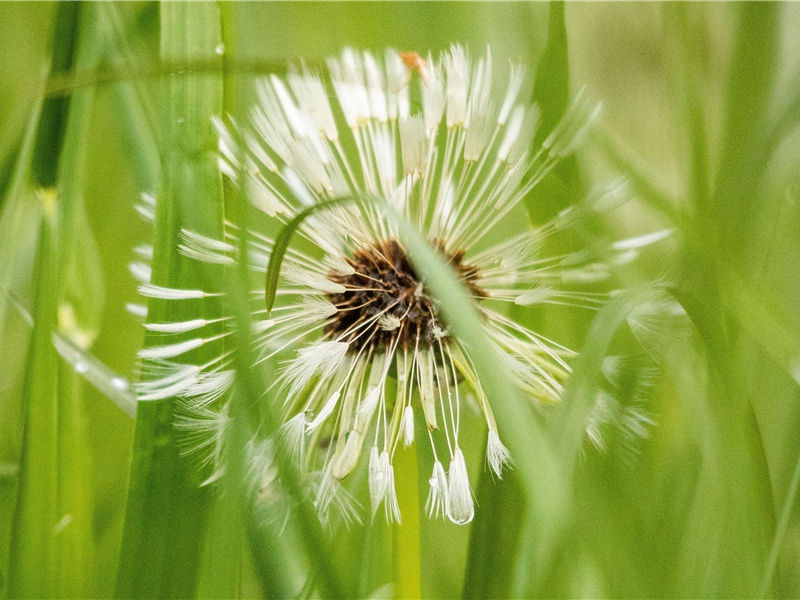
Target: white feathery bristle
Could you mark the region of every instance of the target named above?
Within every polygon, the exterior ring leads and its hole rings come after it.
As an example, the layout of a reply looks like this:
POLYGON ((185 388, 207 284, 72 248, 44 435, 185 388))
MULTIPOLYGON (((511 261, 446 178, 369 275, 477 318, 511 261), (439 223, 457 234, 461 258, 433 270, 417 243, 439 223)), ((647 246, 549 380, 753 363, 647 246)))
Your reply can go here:
MULTIPOLYGON (((377 167, 383 189, 388 192, 394 189, 397 183, 397 174, 396 165, 397 161, 395 151, 395 142, 387 131, 375 130, 371 137, 373 152, 375 156, 374 160, 377 167)), ((381 190, 375 190, 377 193, 381 190)))
POLYGON ((144 326, 147 330, 156 332, 171 333, 182 333, 198 329, 205 326, 210 322, 205 319, 193 319, 180 322, 150 323, 145 323, 144 326))
POLYGON ((308 139, 298 140, 293 146, 294 167, 303 180, 308 184, 316 195, 333 194, 333 185, 327 167, 331 161, 327 152, 320 144, 318 137, 308 139))
POLYGON ((394 522, 401 523, 401 517, 398 500, 396 492, 393 467, 390 461, 389 455, 387 451, 382 451, 380 458, 381 468, 386 481, 384 499, 384 505, 387 522, 391 523, 394 522))
POLYGON ((309 271, 302 267, 296 265, 286 264, 283 270, 283 275, 286 280, 299 285, 306 286, 318 291, 330 294, 343 294, 346 290, 344 285, 332 281, 323 275, 309 271))
POLYGON ((402 425, 401 425, 403 433, 404 446, 407 447, 411 445, 414 441, 415 431, 414 416, 412 407, 410 404, 405 407, 402 418, 402 425))
POLYGON ((498 160, 505 163, 508 159, 512 149, 518 138, 521 131, 525 114, 525 110, 521 105, 516 105, 513 110, 502 141, 497 153, 498 160))
MULTIPOLYGON (((252 124, 255 130, 263 139, 248 140, 248 146, 255 155, 255 144, 266 146, 284 160, 289 161, 291 154, 291 147, 297 138, 290 128, 288 121, 282 117, 282 108, 273 88, 267 79, 259 79, 256 83, 256 89, 259 102, 254 108, 251 114, 252 124)), ((266 151, 261 153, 266 155, 266 151)))
POLYGON ((422 87, 422 98, 423 112, 426 129, 430 132, 435 132, 438 127, 444 113, 445 97, 443 86, 444 81, 441 65, 433 61, 429 54, 427 60, 429 67, 426 71, 427 84, 422 87))
POLYGON ((568 284, 576 284, 593 283, 607 279, 610 275, 610 271, 608 266, 602 263, 591 263, 581 268, 562 271, 561 278, 563 283, 568 284))
POLYGON ((487 108, 492 89, 492 63, 491 48, 487 45, 486 50, 486 54, 478 60, 476 65, 472 72, 472 79, 470 85, 470 89, 467 119, 465 123, 465 127, 471 127, 476 114, 488 114, 487 108))
POLYGON ((673 233, 673 229, 664 229, 662 230, 653 232, 639 236, 618 241, 612 244, 612 248, 616 251, 621 251, 637 249, 653 244, 668 237, 673 233))
POLYGON ((370 107, 371 116, 381 122, 386 122, 388 118, 386 90, 383 74, 374 55, 366 50, 363 54, 363 59, 364 69, 366 77, 367 91, 370 107))
POLYGON ((285 379, 291 384, 289 396, 293 396, 305 387, 316 374, 323 378, 330 377, 341 364, 345 357, 349 344, 345 342, 326 341, 312 343, 299 350, 297 357, 288 362, 284 374, 285 379))
POLYGON ((399 125, 403 171, 407 175, 422 175, 425 171, 428 139, 424 121, 419 115, 409 117, 405 117, 400 120, 399 125))
POLYGON ((196 383, 187 390, 184 395, 190 395, 195 397, 195 402, 199 405, 206 405, 215 401, 221 397, 233 386, 235 374, 234 370, 219 370, 200 374, 196 383))
POLYGON ((345 523, 348 524, 354 521, 360 522, 360 518, 358 510, 359 504, 331 473, 327 469, 321 477, 314 503, 316 509, 321 523, 326 525, 330 519, 330 511, 331 507, 335 508, 345 523))
POLYGON ((353 275, 355 272, 355 268, 340 255, 330 254, 326 254, 323 260, 323 264, 328 270, 332 271, 338 275, 347 276, 353 275))
POLYGON ((331 58, 327 61, 332 82, 348 127, 354 128, 370 118, 369 99, 363 78, 363 67, 358 53, 351 48, 344 48, 340 58, 331 58))
POLYGON ((307 422, 305 412, 301 411, 281 426, 279 434, 289 451, 290 456, 296 464, 300 464, 303 460, 305 455, 305 435, 307 422))
POLYGON ((340 397, 340 392, 337 390, 330 396, 321 409, 311 422, 307 423, 306 428, 306 432, 312 432, 322 425, 333 412, 337 404, 340 397))
POLYGON ((438 429, 434 390, 435 390, 434 373, 434 365, 432 356, 430 352, 424 351, 419 354, 417 361, 420 398, 427 425, 429 430, 438 429))
POLYGON ((470 65, 464 47, 459 45, 453 45, 448 53, 443 57, 446 73, 446 93, 447 127, 450 128, 457 125, 465 125, 467 118, 467 105, 468 87, 470 76, 470 65))
POLYGON ((134 278, 135 279, 142 284, 146 284, 151 281, 152 271, 150 265, 146 263, 138 261, 134 261, 128 264, 129 271, 134 278))
POLYGON ((372 514, 374 515, 381 501, 385 495, 386 482, 381 468, 381 464, 379 452, 377 447, 373 445, 370 450, 368 473, 368 485, 369 489, 372 514))
MULTIPOLYGON (((537 106, 530 106, 525 111, 520 134, 518 135, 514 144, 512 144, 508 158, 508 163, 512 165, 526 164, 525 159, 530 151, 533 138, 538 126, 540 117, 540 113, 537 106)), ((515 183, 514 190, 516 190, 519 183, 515 183)))
POLYGON ((448 176, 443 179, 440 184, 433 217, 433 227, 438 227, 442 230, 446 230, 450 222, 451 224, 455 211, 455 198, 456 190, 452 179, 448 176))
POLYGON ((313 195, 294 169, 287 166, 282 169, 281 174, 283 178, 291 190, 297 200, 304 206, 311 206, 317 203, 313 195))
POLYGON ((288 212, 282 200, 257 177, 248 177, 245 182, 246 195, 251 205, 263 212, 268 216, 273 217, 279 214, 284 214, 288 212))
POLYGON ((474 162, 478 160, 489 142, 496 125, 493 113, 493 107, 487 106, 482 110, 473 115, 470 120, 470 124, 466 134, 463 157, 466 162, 474 162))
POLYGON ((446 474, 443 465, 437 459, 434 463, 432 474, 429 480, 429 491, 425 506, 426 513, 429 518, 445 517, 447 511, 448 501, 448 484, 446 474))
POLYGON ((298 108, 293 98, 281 79, 272 73, 269 78, 285 116, 289 123, 295 135, 299 138, 303 138, 314 135, 313 126, 309 119, 298 108))
POLYGON ((192 299, 196 299, 220 295, 207 293, 201 290, 191 289, 182 289, 166 287, 148 283, 140 285, 138 288, 139 293, 146 297, 170 300, 192 299))
POLYGON ((465 524, 470 522, 474 515, 474 505, 465 462, 461 449, 456 447, 452 456, 448 473, 448 492, 447 515, 454 524, 465 524))
POLYGON ((183 229, 180 235, 179 251, 186 256, 202 262, 213 264, 232 264, 235 262, 233 258, 223 253, 232 253, 235 251, 234 247, 226 242, 212 238, 191 230, 183 229))
POLYGON ((260 162, 266 170, 272 173, 277 172, 277 166, 272 158, 267 152, 265 148, 265 144, 255 136, 247 132, 244 136, 246 146, 252 157, 260 162))
POLYGON ((352 472, 356 465, 358 460, 361 447, 361 434, 357 431, 353 430, 346 433, 346 439, 341 451, 334 456, 332 462, 332 473, 335 478, 342 479, 352 472))
POLYGON ((290 86, 295 96, 299 101, 303 110, 308 116, 315 130, 333 142, 339 138, 335 122, 324 86, 320 77, 305 72, 302 74, 290 73, 287 78, 290 86))
POLYGON ((510 454, 508 450, 501 441, 497 433, 494 429, 489 429, 486 454, 488 463, 493 472, 499 477, 502 477, 502 469, 510 463, 510 454))
POLYGON ((151 261, 153 257, 154 251, 154 247, 150 244, 137 244, 134 248, 134 253, 140 258, 145 261, 151 261))
POLYGON ((502 106, 498 116, 497 123, 501 126, 505 125, 508 118, 519 94, 524 78, 525 71, 523 65, 512 64, 510 68, 508 85, 502 106))
POLYGON ((138 353, 138 356, 143 359, 159 359, 172 358, 183 354, 200 347, 204 344, 206 340, 202 338, 193 339, 171 344, 159 346, 155 346, 141 349, 138 353))
POLYGON ((261 320, 253 321, 251 325, 251 329, 254 334, 262 333, 273 327, 275 324, 275 320, 271 319, 263 319, 261 320))
POLYGON ((384 61, 386 72, 386 80, 387 88, 389 93, 387 98, 388 104, 388 115, 390 119, 403 118, 409 114, 410 107, 409 103, 408 76, 408 71, 399 54, 395 49, 387 49, 384 54, 384 61))
POLYGON ((155 217, 155 210, 154 206, 149 205, 141 203, 136 203, 134 207, 138 214, 146 221, 150 222, 154 221, 155 217))
POLYGON ((139 401, 150 401, 163 399, 181 395, 197 382, 200 370, 195 364, 186 366, 175 364, 167 368, 166 374, 156 378, 143 380, 136 385, 137 397, 139 401))
POLYGON ((373 516, 383 501, 388 522, 396 521, 400 523, 400 514, 394 482, 394 473, 388 452, 384 450, 379 455, 377 447, 372 446, 370 453, 368 481, 372 511, 373 516))
POLYGON ((325 320, 338 312, 338 310, 331 302, 326 299, 315 297, 305 298, 302 304, 302 313, 308 316, 309 321, 314 321, 325 320))
POLYGON ((551 298, 554 292, 551 288, 545 287, 538 287, 533 289, 526 291, 519 295, 514 299, 514 303, 521 306, 527 306, 539 304, 546 302, 551 298))
POLYGON ((371 419, 379 400, 381 389, 379 386, 372 386, 368 391, 364 399, 359 404, 357 410, 357 419, 360 426, 367 424, 371 419))
POLYGON ((238 145, 234 139, 230 129, 225 124, 219 116, 212 116, 211 120, 218 137, 218 147, 221 157, 221 163, 225 164, 226 168, 232 170, 234 180, 239 166, 239 152, 238 145))
POLYGON ((147 306, 141 304, 128 302, 125 305, 126 310, 132 315, 141 318, 146 319, 148 314, 148 310, 147 306))

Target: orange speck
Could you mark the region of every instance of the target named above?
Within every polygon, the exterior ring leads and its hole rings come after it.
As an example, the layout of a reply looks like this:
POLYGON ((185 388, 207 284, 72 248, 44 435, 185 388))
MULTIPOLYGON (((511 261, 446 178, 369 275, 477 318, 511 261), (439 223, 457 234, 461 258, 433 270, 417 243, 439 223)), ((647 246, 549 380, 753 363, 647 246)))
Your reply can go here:
POLYGON ((417 71, 421 78, 423 83, 427 84, 427 79, 425 74, 428 64, 426 60, 421 57, 417 52, 399 52, 399 56, 405 65, 409 70, 409 76, 412 71, 417 71))

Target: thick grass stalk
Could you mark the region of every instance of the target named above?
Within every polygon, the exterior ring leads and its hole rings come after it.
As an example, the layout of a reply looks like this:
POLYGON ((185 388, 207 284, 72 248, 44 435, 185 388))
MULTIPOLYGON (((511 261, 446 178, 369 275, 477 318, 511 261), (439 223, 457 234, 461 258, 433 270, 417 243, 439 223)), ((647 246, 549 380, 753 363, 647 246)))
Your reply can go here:
MULTIPOLYGON (((83 200, 87 132, 93 104, 93 89, 84 89, 70 99, 67 114, 46 103, 40 123, 34 162, 40 168, 33 174, 39 185, 56 185, 39 189, 38 196, 45 206, 38 254, 33 333, 28 360, 24 404, 22 462, 12 539, 9 595, 76 596, 92 594, 89 575, 94 549, 91 496, 88 473, 89 459, 85 444, 79 376, 70 367, 60 362, 51 341, 56 325, 77 344, 87 346, 94 337, 103 296, 96 249, 86 218, 83 200)), ((57 35, 54 67, 63 66, 60 53, 73 54, 72 44, 75 40, 75 65, 90 69, 97 61, 99 40, 89 5, 73 15, 75 28, 80 23, 80 37, 72 31, 57 35), (69 50, 58 49, 58 44, 70 45, 69 50)))
MULTIPOLYGON (((198 487, 201 479, 189 460, 180 455, 173 422, 176 401, 170 399, 140 405, 137 419, 123 539, 117 582, 117 595, 125 597, 190 597, 194 595, 206 531, 206 519, 210 498, 208 489, 198 487)), ((211 269, 201 269, 178 255, 178 238, 181 226, 215 237, 221 237, 223 212, 221 179, 216 160, 216 141, 210 118, 222 112, 222 78, 217 75, 200 76, 179 73, 166 78, 161 109, 161 182, 156 211, 153 270, 153 282, 160 285, 213 290, 219 286, 219 276, 211 269)), ((166 2, 161 5, 161 59, 171 63, 201 59, 219 59, 216 50, 221 42, 219 6, 215 4, 166 2)), ((161 301, 150 301, 149 320, 180 320, 182 308, 161 301)), ((202 360, 219 353, 219 348, 209 344, 191 358, 202 360)), ((201 301, 207 315, 214 315, 220 309, 207 301, 201 301)), ((159 344, 156 338, 147 338, 146 344, 159 344)))

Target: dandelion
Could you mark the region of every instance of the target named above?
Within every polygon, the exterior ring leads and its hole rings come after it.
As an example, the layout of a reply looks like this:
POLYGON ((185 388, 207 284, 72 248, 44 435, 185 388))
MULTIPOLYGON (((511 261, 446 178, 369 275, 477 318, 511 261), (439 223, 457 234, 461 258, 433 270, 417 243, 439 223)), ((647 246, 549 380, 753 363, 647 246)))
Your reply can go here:
MULTIPOLYGON (((518 225, 527 218, 520 202, 576 142, 587 125, 586 102, 579 100, 539 148, 533 146, 539 113, 524 97, 525 72, 515 64, 498 78, 489 50, 475 61, 458 45, 437 58, 387 50, 382 57, 349 49, 329 60, 327 77, 301 66, 282 78, 273 75, 257 83, 257 100, 246 123, 217 120, 221 169, 264 217, 247 223, 249 264, 263 282, 277 223, 285 223, 307 207, 341 197, 379 199, 375 202, 330 204, 303 221, 285 257, 274 308, 267 314, 263 288, 252 291, 255 367, 274 360, 280 374, 274 389, 283 400, 280 439, 313 483, 315 503, 322 519, 337 505, 349 518, 356 514, 344 484, 361 463, 366 469, 372 514, 382 506, 388 521, 400 521, 393 458, 413 443, 429 444, 434 457, 427 508, 428 515, 466 524, 475 514, 471 486, 460 437, 461 421, 477 411, 487 423, 487 466, 499 477, 512 460, 467 351, 449 331, 432 296, 408 256, 391 221, 383 217, 382 201, 409 218, 448 262, 478 306, 484 320, 486 343, 501 355, 516 386, 533 402, 554 403, 561 396, 571 351, 509 318, 503 306, 557 304, 594 307, 602 296, 574 289, 574 282, 594 281, 609 273, 602 260, 636 249, 637 243, 561 256, 546 255, 543 241, 574 223, 575 210, 563 212, 555 221, 532 230, 518 225)), ((147 323, 147 328, 165 335, 165 343, 140 352, 146 377, 140 387, 140 400, 177 396, 197 412, 180 423, 185 430, 211 410, 223 415, 227 389, 233 384, 232 350, 202 365, 179 364, 191 350, 235 334, 231 318, 206 319, 201 314, 175 323, 147 323)), ((182 231, 180 252, 198 262, 226 265, 238 261, 239 228, 227 221, 224 239, 212 239, 190 230, 182 231)), ((146 264, 136 264, 142 295, 202 307, 203 299, 225 294, 152 286, 146 264)), ((195 427, 198 446, 222 442, 215 427, 195 427)), ((154 199, 145 195, 139 213, 152 216, 154 199)), ((226 419, 210 416, 208 423, 224 423, 226 419)))

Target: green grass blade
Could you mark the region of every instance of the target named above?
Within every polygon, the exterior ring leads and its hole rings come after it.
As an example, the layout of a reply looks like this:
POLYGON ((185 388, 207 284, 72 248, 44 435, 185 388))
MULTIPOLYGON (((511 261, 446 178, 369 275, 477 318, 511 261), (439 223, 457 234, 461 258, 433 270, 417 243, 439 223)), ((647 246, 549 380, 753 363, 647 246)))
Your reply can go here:
POLYGON ((562 0, 554 0, 549 3, 549 15, 547 43, 543 55, 539 61, 533 93, 533 99, 540 109, 541 126, 534 139, 534 144, 539 145, 558 123, 568 108, 569 102, 569 63, 567 37, 564 12, 566 7, 562 0))
MULTIPOLYGON (((279 408, 280 401, 273 393, 264 398, 263 390, 268 388, 269 374, 253 369, 252 350, 249 333, 251 329, 248 298, 247 242, 245 233, 240 242, 240 258, 237 273, 231 284, 235 301, 234 310, 237 326, 235 365, 238 385, 234 392, 231 410, 233 432, 229 464, 233 467, 231 481, 234 490, 244 488, 244 446, 256 427, 260 427, 260 434, 274 439, 275 462, 283 490, 292 498, 295 513, 291 522, 298 534, 307 561, 313 567, 309 576, 314 577, 321 597, 344 597, 344 588, 334 565, 330 544, 323 533, 316 511, 300 485, 299 474, 280 436, 275 435, 280 425, 279 408), (259 412, 257 407, 264 405, 264 410, 259 412)), ((274 595, 291 585, 287 571, 280 568, 284 556, 274 551, 281 546, 286 553, 292 548, 280 544, 270 526, 253 520, 252 507, 244 507, 255 562, 259 569, 264 590, 274 595)), ((236 202, 238 220, 242 222, 243 208, 236 202)), ((289 237, 293 230, 288 225, 284 229, 289 237)))
MULTIPOLYGON (((126 125, 121 131, 126 139, 125 146, 132 149, 133 167, 142 189, 151 190, 157 185, 160 165, 158 160, 159 154, 157 139, 157 124, 145 86, 138 78, 127 81, 122 81, 111 86, 114 101, 120 114, 126 125)), ((136 61, 134 53, 127 41, 128 36, 135 32, 136 22, 126 24, 119 5, 106 2, 98 12, 106 34, 106 55, 109 62, 122 71, 136 71, 136 61)))
MULTIPOLYGON (((42 187, 50 187, 55 184, 57 175, 57 161, 63 141, 69 103, 69 97, 47 98, 42 112, 33 160, 33 177, 36 184, 42 187)), ((74 67, 77 42, 80 38, 79 31, 79 18, 80 4, 72 2, 59 2, 53 23, 52 55, 50 69, 53 74, 70 71, 74 67)))
MULTIPOLYGON (((125 522, 116 592, 121 597, 191 597, 196 593, 198 571, 205 539, 209 491, 198 487, 201 479, 188 460, 179 455, 173 423, 173 400, 140 404, 137 419, 125 522)), ((219 287, 220 275, 213 269, 199 269, 196 264, 180 257, 177 250, 180 227, 188 227, 209 236, 221 237, 223 212, 221 179, 216 160, 216 139, 210 120, 222 112, 222 81, 219 75, 174 74, 165 81, 162 110, 161 184, 156 211, 153 269, 153 283, 181 288, 187 285, 210 290, 219 287)), ((219 58, 215 51, 221 41, 219 5, 206 3, 163 2, 161 6, 161 59, 169 62, 219 58)), ((149 318, 153 320, 181 320, 180 309, 165 301, 152 301, 149 306, 149 318)), ((197 361, 216 355, 220 348, 211 345, 198 352, 197 361)), ((208 303, 202 306, 212 315, 219 309, 208 303)), ((159 344, 153 336, 146 339, 146 344, 159 344)))
MULTIPOLYGON (((103 297, 96 250, 83 207, 85 145, 94 92, 88 88, 70 100, 67 114, 44 105, 33 163, 41 168, 34 174, 40 184, 49 182, 56 164, 56 188, 40 193, 46 204, 46 225, 42 233, 49 238, 40 245, 34 326, 28 369, 30 376, 42 380, 22 396, 27 401, 17 510, 14 526, 9 590, 11 594, 80 596, 92 593, 89 565, 93 562, 94 551, 92 502, 78 376, 70 366, 59 364, 52 342, 53 330, 57 321, 67 334, 84 346, 90 343, 96 328, 103 297), (50 495, 50 504, 46 507, 36 497, 43 493, 50 495), (38 525, 30 524, 36 519, 37 507, 42 508, 38 525), (36 582, 38 570, 43 570, 40 587, 36 582), (42 340, 51 336, 50 349, 42 340), (38 470, 39 462, 50 467, 38 470)), ((91 68, 97 56, 97 36, 87 10, 75 12, 75 26, 80 19, 81 36, 73 40, 74 31, 65 32, 68 43, 77 42, 77 48, 69 48, 70 60, 83 67, 91 68)), ((55 64, 59 64, 59 44, 64 41, 57 36, 55 64)))
POLYGON ((35 251, 38 230, 41 217, 41 206, 34 198, 29 189, 29 179, 32 158, 43 102, 43 95, 41 91, 32 106, 18 156, 10 177, 8 192, 0 216, 0 229, 4 232, 0 239, 0 285, 6 293, 0 294, 0 333, 5 329, 5 322, 9 299, 7 293, 13 290, 13 281, 18 277, 21 266, 26 263, 25 258, 35 251))
MULTIPOLYGON (((549 134, 559 123, 569 107, 570 101, 568 41, 565 20, 565 3, 560 0, 554 0, 549 3, 549 13, 547 43, 538 64, 532 100, 540 108, 540 122, 534 137, 534 148, 538 148, 549 134)), ((574 202, 584 188, 577 161, 574 155, 564 159, 549 172, 525 200, 530 217, 534 223, 546 222, 558 212, 574 202)))
POLYGON ((58 396, 57 359, 50 340, 51 334, 56 325, 57 291, 51 284, 57 280, 57 261, 54 239, 54 207, 52 197, 47 216, 44 220, 38 248, 35 273, 39 282, 36 289, 34 311, 35 324, 28 354, 24 392, 23 437, 16 508, 12 531, 6 595, 10 597, 53 597, 59 595, 57 556, 54 540, 55 529, 61 518, 58 513, 58 420, 57 400, 58 396))
POLYGON ((759 597, 768 597, 771 584, 773 580, 780 552, 785 539, 787 530, 791 517, 792 509, 795 504, 800 486, 800 457, 798 457, 795 466, 787 494, 776 529, 774 538, 765 570, 759 597))
MULTIPOLYGON (((386 205, 390 217, 396 224, 400 238, 415 269, 422 276, 426 286, 437 300, 448 328, 462 343, 473 361, 478 378, 491 403, 500 430, 515 461, 524 467, 519 469, 519 477, 527 499, 530 522, 536 530, 546 524, 556 527, 561 523, 567 508, 567 484, 560 463, 544 430, 514 387, 493 347, 486 344, 482 322, 475 307, 463 286, 440 254, 433 250, 409 221, 386 205)), ((518 566, 517 575, 521 575, 519 568, 528 571, 536 567, 531 563, 518 566)))
POLYGON ((317 212, 338 204, 355 201, 350 198, 339 198, 331 200, 320 202, 303 210, 282 227, 277 236, 270 255, 265 280, 265 303, 268 312, 272 310, 276 296, 281 267, 290 242, 294 234, 305 219, 317 212))

